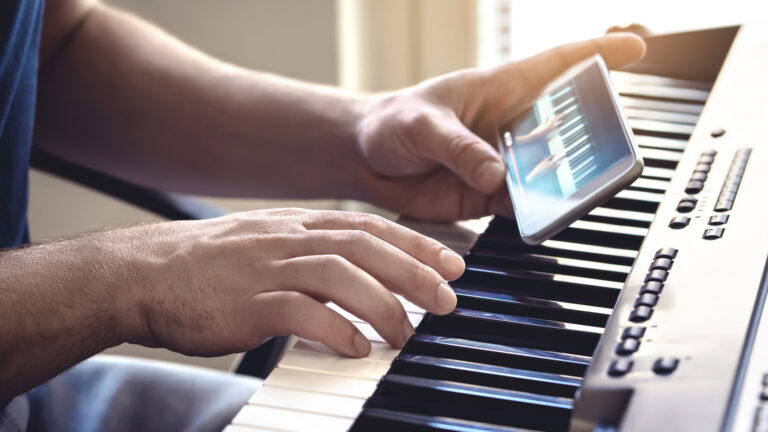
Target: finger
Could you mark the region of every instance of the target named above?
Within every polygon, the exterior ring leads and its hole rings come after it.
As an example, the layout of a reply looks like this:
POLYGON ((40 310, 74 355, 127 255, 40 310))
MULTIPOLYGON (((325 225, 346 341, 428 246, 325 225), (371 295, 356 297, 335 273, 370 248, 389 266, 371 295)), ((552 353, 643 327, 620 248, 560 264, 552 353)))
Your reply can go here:
POLYGON ((258 316, 263 325, 271 328, 271 333, 276 335, 291 334, 307 339, 320 342, 338 353, 352 357, 360 357, 368 355, 371 348, 370 343, 365 337, 353 324, 336 312, 324 305, 301 293, 295 292, 268 292, 257 295, 260 312, 258 316))
POLYGON ((342 308, 371 324, 376 331, 394 348, 401 348, 412 334, 414 330, 400 301, 376 279, 339 255, 317 255, 294 258, 282 262, 279 269, 281 282, 275 289, 297 291, 310 296, 325 296, 342 308))
POLYGON ((614 33, 599 38, 562 45, 516 63, 508 63, 499 67, 499 71, 506 74, 511 73, 517 74, 532 90, 543 86, 580 61, 595 54, 601 54, 609 68, 615 68, 640 59, 645 53, 645 44, 640 37, 629 33, 614 33))
POLYGON ((481 192, 490 193, 496 190, 503 181, 505 173, 505 169, 499 154, 492 146, 465 127, 455 115, 448 121, 443 119, 437 120, 429 116, 419 123, 419 127, 413 130, 413 134, 409 137, 412 142, 420 144, 413 146, 413 151, 419 156, 439 162, 453 172, 466 183, 481 192))
POLYGON ((438 272, 389 243, 367 232, 358 230, 315 230, 310 232, 309 236, 291 247, 296 256, 321 255, 340 255, 378 280, 389 290, 402 295, 412 302, 433 313, 440 315, 452 312, 456 306, 456 296, 438 272))
POLYGON ((489 201, 488 208, 486 212, 488 214, 494 214, 503 216, 509 218, 514 218, 514 210, 509 193, 507 188, 502 188, 494 194, 489 201))
POLYGON ((464 272, 465 266, 463 259, 458 255, 437 241, 377 215, 350 212, 328 211, 326 212, 315 212, 303 223, 306 228, 312 230, 358 230, 366 232, 387 242, 434 269, 446 280, 453 280, 459 277, 464 272))

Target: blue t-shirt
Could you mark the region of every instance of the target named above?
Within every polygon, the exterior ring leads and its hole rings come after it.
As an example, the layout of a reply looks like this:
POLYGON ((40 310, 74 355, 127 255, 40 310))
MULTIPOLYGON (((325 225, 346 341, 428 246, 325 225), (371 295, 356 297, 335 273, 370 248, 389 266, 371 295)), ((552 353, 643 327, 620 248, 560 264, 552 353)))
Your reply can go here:
POLYGON ((28 198, 28 179, 30 151, 33 133, 38 67, 39 43, 43 9, 43 0, 0 0, 0 247, 14 246, 29 241, 26 218, 28 198))

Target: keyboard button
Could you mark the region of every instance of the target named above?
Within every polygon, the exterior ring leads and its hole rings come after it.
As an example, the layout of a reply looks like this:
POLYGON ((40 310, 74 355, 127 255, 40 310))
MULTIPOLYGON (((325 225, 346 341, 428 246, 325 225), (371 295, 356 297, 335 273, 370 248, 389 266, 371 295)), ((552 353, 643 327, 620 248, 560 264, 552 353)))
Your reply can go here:
POLYGON ((630 320, 634 322, 642 322, 647 321, 651 317, 653 313, 653 309, 647 306, 639 306, 634 309, 630 314, 630 320))
POLYGON ((711 225, 715 226, 722 225, 726 223, 727 223, 729 216, 728 214, 715 214, 717 215, 712 215, 709 219, 708 224, 711 225))
POLYGON ((693 181, 689 181, 688 185, 686 187, 685 192, 688 194, 698 194, 703 188, 703 184, 701 181, 691 180, 693 181))
MULTIPOLYGON (((716 129, 712 131, 711 131, 710 135, 714 138, 717 138, 722 136, 727 132, 723 129, 716 129)), ((710 150, 713 152, 714 152, 714 150, 710 150)))
POLYGON ((650 293, 659 295, 663 289, 663 283, 656 281, 650 281, 641 286, 641 294, 650 293))
POLYGON ((662 258, 666 258, 673 259, 675 258, 678 252, 678 250, 674 248, 663 248, 658 250, 655 254, 654 259, 662 258))
POLYGON ((707 177, 707 173, 703 172, 695 172, 690 176, 690 181, 698 181, 702 182, 706 181, 707 177))
POLYGON ((666 270, 651 270, 646 276, 644 281, 646 282, 655 281, 663 282, 667 279, 668 273, 666 270))
POLYGON ((621 336, 621 340, 630 338, 639 339, 643 337, 646 331, 646 327, 638 326, 632 326, 624 329, 621 336))
POLYGON ((653 371, 657 374, 663 375, 672 373, 675 370, 679 363, 679 359, 672 357, 663 357, 656 360, 653 365, 653 371))
POLYGON ((690 217, 686 216, 676 216, 671 219, 669 223, 669 227, 675 229, 681 229, 687 226, 690 222, 690 217))
POLYGON ((699 157, 698 162, 698 163, 711 164, 714 162, 714 156, 705 154, 703 154, 699 157))
POLYGON ((633 338, 628 338, 619 343, 616 348, 616 353, 620 355, 628 355, 633 353, 637 351, 641 342, 637 339, 633 338))
POLYGON ((658 301, 658 295, 653 293, 646 293, 640 295, 635 302, 635 307, 646 306, 652 307, 656 305, 658 301))
POLYGON ((723 212, 731 210, 732 208, 733 201, 721 200, 720 200, 715 204, 714 211, 717 212, 723 212))
POLYGON ((677 207, 677 211, 681 213, 688 213, 694 210, 696 206, 697 202, 696 198, 691 196, 687 196, 682 198, 679 203, 677 207))
POLYGON ((704 231, 703 238, 707 240, 713 240, 721 238, 723 234, 724 230, 724 228, 720 227, 716 227, 714 228, 709 228, 704 231))
POLYGON ((667 258, 656 258, 652 263, 649 269, 650 270, 660 269, 669 271, 668 270, 672 267, 673 262, 671 259, 667 258))
POLYGON ((628 359, 618 359, 611 362, 609 366, 608 373, 610 376, 617 377, 623 376, 627 374, 631 370, 633 365, 633 361, 628 359))

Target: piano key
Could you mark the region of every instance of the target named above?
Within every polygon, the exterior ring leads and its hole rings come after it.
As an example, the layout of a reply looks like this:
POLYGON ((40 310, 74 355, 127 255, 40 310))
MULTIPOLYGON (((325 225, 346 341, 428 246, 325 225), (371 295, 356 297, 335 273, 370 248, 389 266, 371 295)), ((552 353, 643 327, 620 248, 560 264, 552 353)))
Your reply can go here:
POLYGON ((540 271, 611 280, 623 282, 629 271, 629 267, 620 265, 552 256, 535 253, 507 253, 503 254, 495 253, 493 249, 479 247, 466 257, 467 266, 474 266, 479 265, 488 268, 536 270, 540 271))
POLYGON ((652 178, 670 181, 675 171, 674 169, 654 167, 646 165, 643 170, 642 175, 643 178, 652 178))
POLYGON ((447 405, 451 407, 450 416, 454 418, 520 427, 547 429, 565 429, 568 423, 569 415, 573 403, 571 399, 498 389, 481 386, 391 374, 383 379, 377 391, 369 401, 365 408, 374 408, 391 409, 409 413, 432 415, 443 415, 447 405))
POLYGON ((626 83, 631 84, 646 84, 658 86, 687 88, 708 91, 712 90, 712 83, 703 81, 686 80, 677 78, 672 78, 655 75, 636 73, 625 71, 614 70, 610 72, 612 80, 618 87, 626 83))
MULTIPOLYGON (((346 319, 354 323, 364 323, 367 322, 342 308, 334 303, 329 303, 327 306, 341 315, 346 319)), ((420 312, 410 312, 406 311, 409 320, 415 328, 421 320, 424 312, 423 310, 420 312)))
POLYGON ((325 355, 298 350, 289 350, 280 361, 280 367, 283 368, 318 372, 333 375, 356 378, 367 379, 375 381, 381 378, 387 371, 387 365, 384 363, 362 359, 348 358, 335 355, 325 355))
POLYGON ((526 347, 545 350, 556 350, 560 352, 583 355, 592 355, 602 333, 602 328, 597 327, 494 313, 490 313, 458 308, 453 313, 443 316, 427 315, 419 327, 420 333, 474 340, 485 342, 526 347))
POLYGON ((480 239, 476 245, 491 250, 509 253, 515 252, 526 253, 540 253, 550 256, 574 258, 623 265, 631 265, 636 252, 630 250, 611 248, 604 248, 597 246, 585 245, 576 243, 548 240, 539 245, 535 246, 526 245, 520 241, 518 236, 516 240, 508 241, 504 239, 495 238, 491 239, 480 239))
POLYGON ((364 403, 364 399, 352 397, 333 395, 276 387, 263 387, 254 394, 249 401, 249 405, 269 407, 342 417, 354 419, 361 410, 364 403))
POLYGON ((235 417, 232 422, 234 425, 253 426, 276 429, 281 431, 296 432, 336 432, 347 429, 353 424, 353 419, 327 415, 322 415, 292 410, 260 406, 246 405, 235 417))
POLYGON ((680 88, 643 84, 624 83, 617 90, 621 96, 632 96, 636 97, 660 99, 665 100, 665 99, 677 101, 705 103, 709 95, 709 91, 697 89, 680 88))
POLYGON ((653 148, 671 151, 677 151, 682 152, 687 145, 688 141, 683 139, 668 138, 651 136, 649 135, 635 135, 634 140, 640 148, 653 148))
POLYGON ((628 249, 638 249, 644 238, 642 232, 647 232, 646 228, 632 227, 580 220, 575 222, 569 227, 552 237, 552 239, 556 240, 597 245, 610 247, 617 246, 628 249))
POLYGON ((544 395, 573 398, 575 392, 581 384, 581 379, 562 375, 494 365, 428 356, 408 354, 403 354, 395 360, 389 373, 406 376, 410 376, 472 384, 496 388, 536 393, 544 395))
POLYGON ((367 339, 372 342, 381 343, 387 343, 369 323, 360 321, 353 321, 352 323, 363 335, 367 339))
POLYGON ((411 302, 399 294, 395 294, 395 296, 403 305, 405 311, 409 313, 422 314, 426 311, 425 310, 411 302))
POLYGON ((602 204, 603 207, 622 210, 645 212, 651 214, 655 214, 659 204, 659 201, 631 195, 631 193, 645 194, 650 192, 636 191, 626 189, 602 204))
POLYGON ((682 102, 675 102, 663 100, 657 100, 638 97, 626 96, 620 96, 619 99, 623 107, 674 112, 695 114, 696 115, 700 115, 703 109, 703 104, 696 102, 692 103, 682 102))
POLYGON ((643 157, 645 164, 657 167, 669 168, 674 169, 682 158, 682 153, 656 149, 651 149, 640 147, 640 155, 643 157))
POLYGON ((663 122, 652 120, 628 119, 627 123, 632 130, 637 134, 644 135, 660 136, 665 137, 667 136, 681 138, 687 138, 693 133, 694 129, 693 125, 663 122))
POLYGON ((365 399, 372 394, 376 386, 376 381, 357 378, 344 377, 303 370, 283 368, 282 365, 272 372, 267 378, 264 383, 264 387, 276 387, 299 390, 365 399))
POLYGON ((439 431, 511 432, 526 432, 521 429, 479 422, 451 418, 443 415, 439 416, 422 415, 382 409, 368 408, 363 411, 350 432, 367 432, 373 430, 425 432, 439 431))
POLYGON ((652 120, 674 123, 693 125, 697 123, 699 116, 695 114, 675 112, 668 111, 652 110, 637 108, 625 108, 624 112, 629 119, 652 120))
POLYGON ((278 429, 271 429, 254 426, 230 425, 225 428, 223 432, 283 432, 278 429))
POLYGON ((553 373, 579 377, 583 376, 590 361, 591 357, 537 349, 496 344, 465 339, 416 333, 409 341, 404 351, 410 354, 426 355, 510 367, 521 368, 529 370, 553 373))
MULTIPOLYGON (((365 359, 371 361, 378 361, 390 364, 394 358, 398 355, 399 350, 392 348, 387 343, 371 342, 371 351, 365 359)), ((307 339, 299 339, 293 347, 292 349, 328 355, 338 355, 337 353, 319 342, 306 340, 307 339)))
POLYGON ((546 299, 524 297, 503 293, 498 293, 475 289, 455 288, 458 299, 458 308, 513 315, 579 324, 604 327, 612 309, 571 303, 554 301, 546 299))
MULTIPOLYGON (((668 181, 652 179, 653 178, 645 178, 641 177, 631 184, 631 187, 640 188, 656 192, 660 192, 664 193, 669 188, 670 182, 668 181)), ((637 214, 642 214, 640 213, 633 212, 637 214)))

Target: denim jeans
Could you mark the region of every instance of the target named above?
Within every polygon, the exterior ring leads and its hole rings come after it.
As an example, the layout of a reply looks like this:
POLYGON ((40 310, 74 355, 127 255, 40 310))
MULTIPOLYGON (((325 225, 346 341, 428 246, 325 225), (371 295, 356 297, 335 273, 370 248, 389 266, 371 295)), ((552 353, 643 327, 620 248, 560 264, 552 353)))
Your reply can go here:
POLYGON ((11 401, 0 414, 0 432, 77 431, 87 432, 106 431, 177 431, 194 432, 213 431, 220 432, 261 385, 261 379, 171 363, 114 356, 96 356, 11 401))

